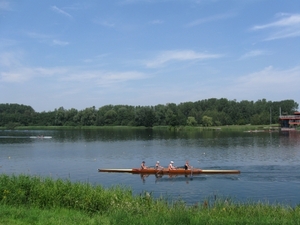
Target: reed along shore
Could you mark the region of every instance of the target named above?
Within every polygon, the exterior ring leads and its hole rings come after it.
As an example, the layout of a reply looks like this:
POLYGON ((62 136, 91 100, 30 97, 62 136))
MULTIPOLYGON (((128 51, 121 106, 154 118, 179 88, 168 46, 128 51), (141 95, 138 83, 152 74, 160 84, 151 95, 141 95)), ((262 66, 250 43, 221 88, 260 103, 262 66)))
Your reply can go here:
POLYGON ((162 196, 158 199, 153 198, 150 193, 142 193, 139 195, 133 195, 131 189, 120 186, 105 188, 99 185, 93 185, 88 183, 72 182, 68 180, 56 179, 25 175, 10 175, 0 174, 0 224, 62 224, 66 225, 71 224, 153 224, 263 224, 299 224, 300 218, 300 205, 293 207, 282 205, 274 205, 262 202, 242 203, 233 202, 229 199, 216 199, 212 200, 208 199, 195 205, 189 206, 181 201, 177 201, 171 202, 162 196))

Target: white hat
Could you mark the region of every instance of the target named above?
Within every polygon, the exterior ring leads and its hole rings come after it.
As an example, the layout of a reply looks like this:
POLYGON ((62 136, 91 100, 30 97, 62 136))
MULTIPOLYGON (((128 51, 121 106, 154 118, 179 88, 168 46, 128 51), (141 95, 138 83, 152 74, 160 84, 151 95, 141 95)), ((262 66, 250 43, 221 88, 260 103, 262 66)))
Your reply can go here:
POLYGON ((175 162, 172 161, 169 163, 173 164, 175 162))
POLYGON ((156 162, 159 163, 159 161, 156 162))

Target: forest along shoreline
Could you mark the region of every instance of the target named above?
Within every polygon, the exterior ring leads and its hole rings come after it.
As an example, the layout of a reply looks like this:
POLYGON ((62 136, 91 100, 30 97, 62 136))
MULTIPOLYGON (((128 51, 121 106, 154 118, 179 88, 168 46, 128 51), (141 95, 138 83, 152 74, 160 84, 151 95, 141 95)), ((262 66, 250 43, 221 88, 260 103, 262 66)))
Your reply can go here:
POLYGON ((68 109, 61 107, 52 111, 44 112, 36 112, 31 106, 16 104, 0 104, 0 127, 7 129, 15 129, 22 126, 61 127, 110 126, 146 127, 148 128, 160 126, 175 127, 214 127, 238 125, 251 125, 278 124, 278 119, 280 115, 291 115, 297 111, 299 104, 293 100, 284 100, 276 102, 268 101, 264 99, 255 102, 244 100, 239 102, 235 100, 228 100, 225 98, 218 99, 212 98, 193 102, 186 102, 178 104, 173 103, 161 104, 153 106, 108 105, 103 106, 97 109, 95 106, 80 110, 72 108, 68 109))

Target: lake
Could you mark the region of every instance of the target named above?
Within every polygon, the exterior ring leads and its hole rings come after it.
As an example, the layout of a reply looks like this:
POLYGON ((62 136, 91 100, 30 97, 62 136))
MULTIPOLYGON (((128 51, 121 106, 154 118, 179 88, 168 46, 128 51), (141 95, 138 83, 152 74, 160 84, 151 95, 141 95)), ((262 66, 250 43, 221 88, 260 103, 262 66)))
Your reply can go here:
POLYGON ((131 188, 134 194, 140 194, 146 192, 157 198, 162 196, 170 200, 182 200, 189 204, 195 204, 211 198, 228 198, 240 202, 263 202, 284 204, 294 206, 300 204, 300 132, 260 132, 224 131, 220 130, 210 131, 182 131, 127 129, 123 128, 110 128, 112 129, 88 130, 50 130, 28 131, 0 131, 0 173, 11 174, 25 174, 56 178, 69 179, 73 181, 87 182, 108 187, 119 185, 131 188), (235 169, 240 170, 242 174, 182 176, 171 177, 167 176, 159 177, 152 175, 145 177, 136 174, 122 173, 99 173, 97 168, 130 168, 139 167, 144 159, 147 166, 154 166, 158 159, 161 165, 167 167, 170 161, 174 161, 175 166, 183 166, 187 159, 194 168, 209 169, 235 169), (32 138, 40 135, 50 136, 53 138, 32 138))

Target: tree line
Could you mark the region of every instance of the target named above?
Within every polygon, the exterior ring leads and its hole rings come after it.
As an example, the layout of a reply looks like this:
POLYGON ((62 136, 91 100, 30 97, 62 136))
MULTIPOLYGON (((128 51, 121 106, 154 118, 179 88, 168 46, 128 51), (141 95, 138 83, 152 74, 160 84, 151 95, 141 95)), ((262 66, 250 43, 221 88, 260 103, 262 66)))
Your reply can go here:
POLYGON ((178 104, 173 103, 161 104, 154 106, 107 105, 101 107, 97 109, 93 106, 82 110, 78 110, 73 108, 69 109, 61 107, 52 111, 44 112, 37 112, 30 106, 19 104, 0 104, 0 126, 9 128, 17 126, 143 126, 147 127, 160 126, 211 126, 234 125, 243 125, 247 124, 258 125, 263 125, 273 123, 278 123, 278 118, 280 114, 293 114, 298 108, 298 104, 293 100, 285 100, 272 102, 265 99, 259 100, 255 102, 244 100, 239 102, 235 100, 221 99, 212 98, 193 102, 186 102, 178 104))

